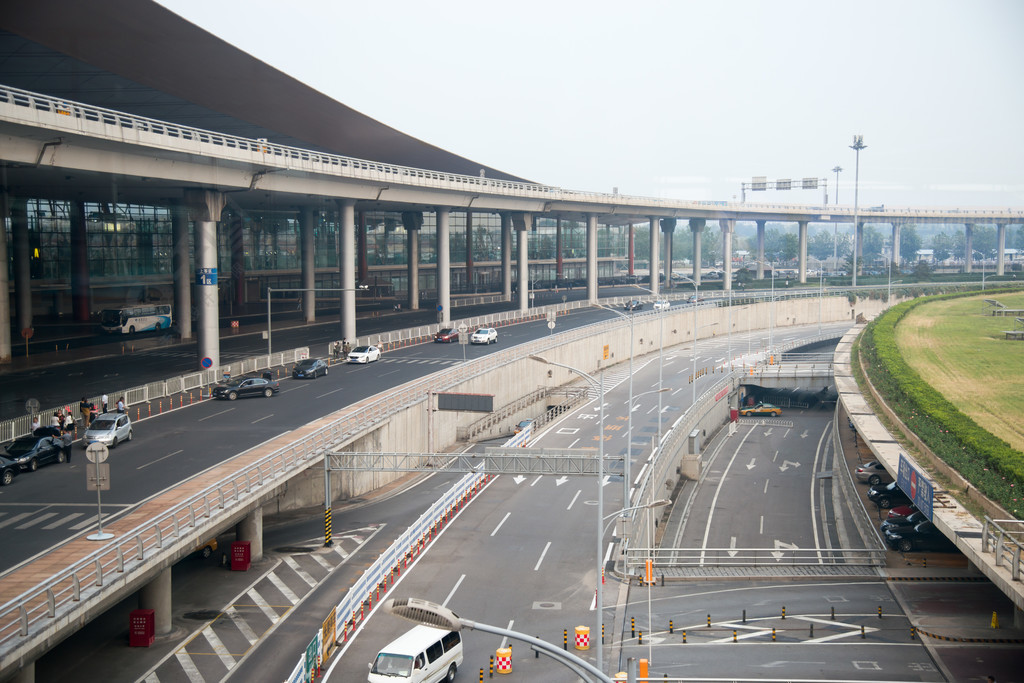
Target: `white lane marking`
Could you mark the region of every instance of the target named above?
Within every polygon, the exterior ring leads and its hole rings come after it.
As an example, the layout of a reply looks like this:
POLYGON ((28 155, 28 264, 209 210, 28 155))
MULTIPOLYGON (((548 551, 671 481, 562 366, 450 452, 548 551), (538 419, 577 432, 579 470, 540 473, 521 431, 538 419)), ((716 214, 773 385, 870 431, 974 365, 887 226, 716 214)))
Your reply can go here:
POLYGON ((338 543, 334 543, 334 551, 344 559, 348 558, 350 554, 338 543))
POLYGON ((764 517, 762 514, 760 517, 759 532, 759 534, 763 535, 764 531, 764 517))
POLYGON ((461 584, 466 577, 463 573, 456 582, 452 589, 448 595, 442 603, 441 602, 442 607, 447 607, 447 606, 461 584))
MULTIPOLYGON (((504 636, 501 641, 499 647, 501 649, 507 648, 509 638, 508 636, 504 636)), ((506 631, 511 631, 515 620, 510 620, 507 627, 506 631)))
POLYGON ((495 528, 490 535, 491 537, 495 536, 501 527, 504 523, 509 517, 511 513, 509 512, 505 514, 505 515, 495 528))
POLYGON ((77 524, 69 528, 73 530, 78 531, 88 527, 93 524, 97 523, 98 518, 95 514, 84 521, 77 524))
POLYGON ((44 530, 51 530, 84 515, 86 513, 71 513, 48 525, 43 527, 44 530))
POLYGON ((135 469, 140 470, 162 460, 173 456, 183 452, 183 450, 177 450, 150 462, 142 465, 135 469))
POLYGON ((535 479, 530 485, 532 487, 536 485, 542 478, 543 475, 538 475, 535 479))
POLYGON ((37 516, 33 519, 27 522, 16 527, 16 529, 21 530, 29 528, 59 514, 60 513, 54 512, 51 512, 43 514, 37 516))
POLYGON ((550 541, 546 543, 546 544, 534 568, 534 571, 538 571, 545 556, 547 552, 551 545, 550 541))
POLYGON ((271 622, 272 624, 276 624, 280 619, 280 615, 253 589, 249 589, 246 594, 253 602, 265 615, 271 622))
POLYGON ((254 424, 266 419, 273 417, 274 414, 268 414, 251 422, 251 424, 254 424))
POLYGON ((15 515, 6 520, 0 523, 0 528, 8 526, 28 517, 30 517, 34 513, 28 512, 15 515))
POLYGON ((214 631, 211 626, 207 626, 202 632, 203 637, 208 641, 215 653, 221 661, 224 666, 229 670, 233 668, 235 664, 235 659, 228 651, 214 631))
POLYGON ((311 559, 312 559, 329 573, 333 571, 333 567, 324 559, 318 554, 314 553, 310 554, 311 559))
POLYGON ((186 674, 192 683, 205 683, 205 678, 201 675, 190 656, 185 651, 180 651, 176 653, 176 657, 182 669, 186 674))
POLYGON ((199 419, 198 421, 204 421, 223 414, 230 412, 234 410, 234 408, 229 408, 224 410, 205 417, 199 419))
POLYGON ((580 439, 578 438, 572 442, 569 446, 568 448, 572 448, 578 443, 580 439))
POLYGON ((330 391, 329 391, 323 394, 316 396, 316 398, 323 398, 337 392, 341 391, 345 388, 344 387, 340 387, 334 390, 330 391))
POLYGON ((571 509, 581 493, 581 490, 578 490, 567 507, 566 509, 569 510, 571 509))
POLYGON ((242 616, 237 613, 233 605, 225 609, 225 614, 251 645, 257 642, 259 638, 242 616))
POLYGON ((604 558, 604 563, 608 562, 611 556, 614 545, 613 543, 609 543, 604 558))
POLYGON ((287 600, 293 605, 297 603, 299 599, 283 582, 273 571, 267 577, 270 582, 278 589, 285 598, 287 600))
POLYGON ((284 559, 284 563, 288 566, 304 581, 312 587, 315 587, 318 583, 318 581, 305 571, 294 558, 290 556, 286 556, 284 559))

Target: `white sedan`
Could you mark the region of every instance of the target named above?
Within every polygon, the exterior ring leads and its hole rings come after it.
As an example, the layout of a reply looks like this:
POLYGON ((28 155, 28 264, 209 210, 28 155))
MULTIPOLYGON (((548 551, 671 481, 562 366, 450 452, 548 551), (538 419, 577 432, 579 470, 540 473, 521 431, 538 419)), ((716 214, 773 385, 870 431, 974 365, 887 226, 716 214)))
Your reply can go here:
POLYGON ((654 310, 662 310, 670 308, 671 304, 668 300, 657 300, 653 305, 654 310))
POLYGON ((361 363, 363 364, 379 360, 381 356, 381 352, 379 348, 375 346, 359 346, 351 350, 347 357, 347 363, 361 363))
POLYGON ((497 331, 493 328, 480 328, 471 335, 470 342, 473 344, 488 344, 497 343, 497 331))

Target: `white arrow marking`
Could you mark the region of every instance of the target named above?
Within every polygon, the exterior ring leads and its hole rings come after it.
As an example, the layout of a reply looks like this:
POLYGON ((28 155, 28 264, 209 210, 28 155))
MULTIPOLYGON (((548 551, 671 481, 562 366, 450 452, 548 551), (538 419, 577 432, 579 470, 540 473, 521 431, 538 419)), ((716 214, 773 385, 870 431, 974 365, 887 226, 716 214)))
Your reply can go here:
POLYGON ((798 549, 798 545, 783 542, 776 539, 774 542, 775 550, 771 553, 778 563, 786 553, 780 551, 782 550, 793 550, 798 549))
POLYGON ((527 478, 521 475, 516 475, 513 479, 516 484, 521 484, 527 478))
POLYGON ((784 460, 783 465, 779 466, 780 471, 786 471, 790 466, 798 468, 801 463, 784 460))
POLYGON ((745 467, 749 470, 753 469, 756 465, 755 464, 756 458, 752 458, 749 464, 745 467))
POLYGON ((809 431, 805 430, 799 435, 802 440, 808 436, 808 432, 809 431))
POLYGON ((732 535, 730 543, 730 549, 728 553, 730 557, 735 557, 738 552, 735 548, 736 546, 736 537, 732 535))
POLYGON ((770 427, 764 432, 764 436, 770 436, 772 433, 772 428, 770 427))
POLYGON ((602 485, 602 486, 606 486, 610 481, 610 476, 606 475, 603 480, 602 485))
POLYGON ((568 481, 566 476, 563 476, 555 480, 556 486, 560 486, 568 481))

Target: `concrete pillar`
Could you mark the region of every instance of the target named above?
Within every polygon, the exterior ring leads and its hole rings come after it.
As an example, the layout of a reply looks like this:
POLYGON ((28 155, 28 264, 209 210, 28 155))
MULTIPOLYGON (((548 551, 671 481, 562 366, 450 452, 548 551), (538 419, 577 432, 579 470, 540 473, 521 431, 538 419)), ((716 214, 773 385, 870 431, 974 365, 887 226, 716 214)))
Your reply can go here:
POLYGON ((561 279, 563 276, 563 246, 562 223, 562 218, 556 218, 556 238, 555 242, 556 260, 556 279, 561 279))
POLYGON ((465 236, 466 240, 465 247, 466 253, 465 268, 466 286, 470 292, 474 291, 474 285, 473 274, 474 266, 472 249, 473 245, 472 232, 473 234, 472 212, 467 210, 465 220, 465 236))
POLYGON ((973 269, 973 248, 972 244, 973 232, 973 224, 967 223, 965 226, 965 273, 971 273, 973 269))
POLYGON ((9 683, 35 683, 35 661, 25 663, 9 681, 9 683))
POLYGON ((693 253, 694 255, 692 280, 699 286, 701 283, 701 270, 702 258, 701 254, 702 242, 702 233, 706 224, 706 220, 702 218, 691 218, 689 221, 689 226, 692 233, 693 241, 693 253))
POLYGON ((248 541, 250 544, 250 560, 255 563, 263 558, 263 513, 262 508, 257 508, 246 515, 246 517, 236 524, 235 532, 236 536, 236 541, 243 542, 248 541))
POLYGON ((649 288, 654 295, 658 295, 660 291, 659 274, 660 270, 659 257, 659 249, 660 243, 658 231, 658 219, 652 215, 649 219, 649 261, 650 283, 649 288))
POLYGON ((673 250, 673 241, 676 222, 676 218, 664 218, 659 220, 665 243, 664 250, 664 266, 665 286, 666 290, 672 289, 672 282, 671 278, 674 259, 673 250))
POLYGON ((11 200, 9 208, 14 261, 15 295, 15 301, 17 321, 15 334, 20 335, 21 331, 27 328, 31 328, 33 323, 33 302, 31 282, 31 252, 29 238, 27 211, 27 204, 24 199, 16 198, 11 200))
POLYGON ((192 339, 192 281, 188 230, 189 224, 187 208, 178 202, 171 205, 172 241, 172 262, 174 297, 174 319, 182 341, 192 339))
MULTIPOLYGON (((247 226, 251 227, 251 222, 248 216, 233 216, 229 223, 230 267, 230 278, 225 284, 229 289, 228 295, 229 301, 241 308, 245 302, 245 252, 244 237, 247 226)), ((277 239, 275 234, 272 250, 277 253, 277 239)))
POLYGON ((733 270, 733 262, 732 258, 733 250, 733 237, 735 226, 735 219, 720 219, 719 223, 722 232, 723 248, 723 287, 724 291, 732 290, 733 270))
POLYGON ((450 210, 444 207, 436 207, 436 214, 437 244, 437 261, 438 305, 441 309, 440 323, 447 325, 450 321, 450 259, 449 226, 450 210))
POLYGON ((891 239, 892 243, 891 256, 891 269, 899 273, 899 267, 902 261, 900 248, 901 236, 901 223, 897 222, 892 222, 892 228, 891 239))
POLYGON ((199 368, 219 370, 219 308, 217 252, 217 224, 225 204, 224 194, 203 190, 186 190, 185 197, 193 216, 194 227, 196 304, 198 308, 197 340, 199 368))
MULTIPOLYGON (((300 250, 301 266, 301 288, 308 290, 312 290, 315 286, 314 238, 317 215, 311 207, 302 207, 300 219, 300 236, 301 246, 300 250)), ((301 296, 303 315, 306 323, 313 323, 315 319, 315 308, 316 296, 314 291, 305 291, 301 296)))
POLYGON ((798 264, 799 282, 804 285, 807 280, 807 250, 808 228, 808 221, 798 221, 798 264))
POLYGON ((358 264, 357 275, 357 282, 364 283, 368 280, 369 272, 367 258, 367 234, 365 216, 365 212, 361 211, 356 214, 357 255, 358 264))
POLYGON ((598 251, 597 242, 597 216, 593 214, 587 214, 586 238, 587 248, 587 291, 588 301, 591 305, 595 305, 598 300, 598 279, 597 275, 598 261, 597 255, 598 251))
POLYGON ((501 229, 501 262, 502 284, 502 294, 506 301, 511 301, 512 269, 511 265, 512 257, 512 222, 511 215, 507 213, 500 213, 501 229))
POLYGON ((402 221, 407 234, 407 265, 408 297, 407 306, 409 310, 418 310, 420 301, 419 278, 420 246, 419 241, 423 218, 422 212, 415 212, 409 211, 401 213, 402 221))
POLYGON ((0 364, 7 364, 11 362, 12 348, 11 325, 8 266, 9 260, 8 256, 7 221, 9 213, 9 203, 7 193, 0 187, 0 264, 4 264, 0 269, 0 364))
POLYGON ((632 223, 629 223, 627 227, 628 231, 628 276, 634 276, 634 253, 635 249, 634 240, 634 227, 632 223))
POLYGON ((517 213, 512 215, 512 223, 517 232, 518 257, 517 261, 518 269, 517 287, 519 306, 519 310, 524 312, 528 310, 529 304, 528 296, 530 287, 528 265, 528 238, 529 230, 532 226, 532 214, 526 213, 517 213))
POLYGON ((161 635, 170 633, 172 629, 172 568, 168 567, 163 570, 146 585, 139 590, 138 597, 139 609, 154 609, 155 635, 161 635))
POLYGON ((1005 224, 996 224, 997 236, 997 254, 996 275, 1003 276, 1005 269, 1005 224))
POLYGON ((355 275, 356 260, 355 249, 355 201, 351 199, 338 199, 340 218, 340 242, 339 269, 341 288, 348 291, 339 292, 341 304, 339 313, 341 324, 341 333, 342 339, 353 340, 357 337, 356 322, 356 295, 355 288, 356 284, 355 275))
POLYGON ((757 236, 757 254, 756 279, 761 281, 764 277, 764 270, 765 230, 766 220, 756 220, 757 236))
POLYGON ((87 232, 83 201, 73 201, 70 206, 71 250, 71 292, 73 319, 77 322, 90 322, 90 305, 91 293, 87 241, 87 232))

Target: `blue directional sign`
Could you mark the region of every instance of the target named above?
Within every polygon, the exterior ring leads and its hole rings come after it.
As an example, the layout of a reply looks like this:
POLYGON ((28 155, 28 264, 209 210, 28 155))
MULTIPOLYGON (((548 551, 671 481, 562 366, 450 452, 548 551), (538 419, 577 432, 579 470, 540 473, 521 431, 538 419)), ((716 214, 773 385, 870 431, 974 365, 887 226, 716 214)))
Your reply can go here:
POLYGON ((909 460, 904 453, 900 453, 900 457, 897 478, 897 484, 911 499, 917 508, 923 512, 930 521, 933 517, 933 486, 924 473, 909 460))
POLYGON ((196 284, 200 286, 206 286, 204 285, 215 286, 218 284, 218 275, 216 266, 211 268, 196 268, 196 284))

